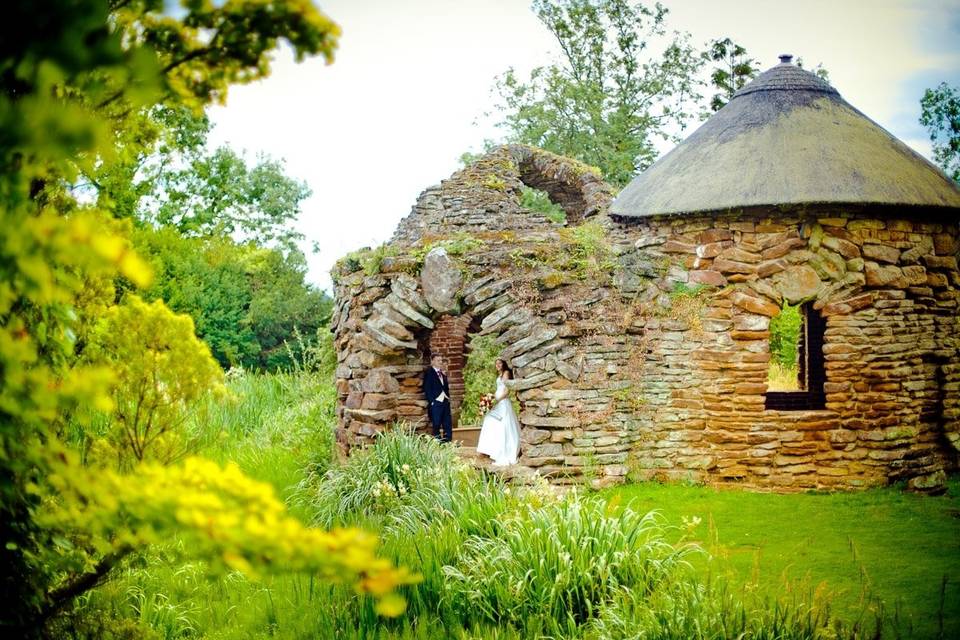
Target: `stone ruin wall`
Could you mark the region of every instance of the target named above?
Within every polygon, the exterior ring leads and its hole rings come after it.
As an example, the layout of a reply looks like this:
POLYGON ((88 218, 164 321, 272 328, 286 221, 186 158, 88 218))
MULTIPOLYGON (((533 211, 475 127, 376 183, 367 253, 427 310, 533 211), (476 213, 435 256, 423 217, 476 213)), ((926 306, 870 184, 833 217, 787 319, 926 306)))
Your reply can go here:
POLYGON ((521 146, 496 151, 423 194, 392 240, 395 255, 384 257, 376 271, 346 262, 336 270, 335 338, 341 442, 360 445, 397 421, 426 425, 420 380, 431 349, 462 350, 461 335, 474 329, 497 337, 517 377, 514 387, 521 405, 521 462, 559 483, 591 481, 597 487, 622 481, 629 471, 639 477, 732 483, 764 489, 854 488, 910 479, 919 488, 941 484, 944 470, 956 469, 960 432, 960 377, 958 316, 957 225, 926 217, 808 208, 800 213, 739 212, 725 215, 617 221, 605 215, 610 190, 582 165, 521 146), (824 347, 826 404, 822 410, 776 411, 765 409, 770 320, 785 299, 792 303, 810 300, 826 321, 824 347), (586 221, 604 230, 608 251, 586 269, 570 269, 563 257, 583 248, 566 228, 518 206, 520 183, 544 189, 566 209, 570 226, 586 221), (481 245, 461 254, 423 254, 429 246, 466 234, 481 245), (422 286, 422 269, 449 291, 422 286))
POLYGON ((622 291, 657 300, 641 275, 660 259, 670 259, 666 280, 720 287, 704 296, 693 327, 687 318, 639 318, 651 346, 643 376, 642 395, 649 404, 642 413, 643 443, 635 450, 637 466, 645 475, 738 482, 756 487, 794 489, 874 486, 907 479, 919 487, 942 483, 944 470, 956 469, 960 437, 960 384, 956 224, 874 216, 867 212, 847 213, 810 208, 801 215, 746 215, 654 220, 619 229, 639 247, 628 260, 622 291), (803 411, 765 410, 770 317, 778 313, 784 297, 792 304, 809 300, 826 321, 823 350, 826 375, 824 409, 803 411))

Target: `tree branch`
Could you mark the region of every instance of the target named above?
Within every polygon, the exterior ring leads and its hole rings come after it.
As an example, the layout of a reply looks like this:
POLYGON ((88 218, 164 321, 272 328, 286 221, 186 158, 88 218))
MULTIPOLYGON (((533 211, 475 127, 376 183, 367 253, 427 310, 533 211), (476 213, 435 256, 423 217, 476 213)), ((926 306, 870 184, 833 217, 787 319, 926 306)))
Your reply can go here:
POLYGON ((93 571, 79 576, 71 581, 48 594, 47 599, 48 605, 38 614, 38 623, 43 623, 66 606, 75 598, 87 591, 101 584, 111 570, 125 557, 133 551, 133 547, 123 547, 102 558, 93 571))

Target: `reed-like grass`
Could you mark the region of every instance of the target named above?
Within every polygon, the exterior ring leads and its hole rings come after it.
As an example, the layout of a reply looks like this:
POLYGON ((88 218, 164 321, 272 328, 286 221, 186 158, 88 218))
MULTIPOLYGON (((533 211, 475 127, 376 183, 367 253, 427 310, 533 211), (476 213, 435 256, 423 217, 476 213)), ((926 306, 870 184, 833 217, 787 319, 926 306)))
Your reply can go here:
POLYGON ((447 598, 451 607, 465 613, 463 620, 480 619, 495 623, 506 622, 518 628, 526 628, 531 621, 540 626, 539 618, 576 628, 592 618, 618 591, 625 590, 645 595, 653 594, 679 570, 689 546, 673 546, 664 541, 661 524, 653 512, 642 516, 630 511, 610 514, 602 502, 592 498, 571 498, 537 509, 531 509, 507 519, 498 535, 493 537, 471 536, 464 541, 462 552, 455 564, 444 568, 447 584, 447 598))
MULTIPOLYGON (((832 521, 814 521, 813 513, 845 514, 852 521, 869 522, 870 532, 843 529, 846 543, 862 550, 862 562, 875 578, 885 574, 884 564, 909 577, 911 562, 928 563, 936 547, 945 568, 956 562, 956 537, 946 520, 933 522, 894 489, 849 496, 769 496, 686 487, 647 485, 617 489, 631 508, 607 504, 612 495, 558 497, 541 486, 521 489, 463 466, 452 446, 397 429, 340 465, 333 460, 333 387, 317 376, 243 376, 230 382, 235 401, 199 408, 192 420, 206 455, 239 463, 251 475, 270 482, 295 503, 295 514, 309 522, 363 526, 380 534, 383 555, 422 574, 422 582, 402 589, 408 604, 406 615, 390 621, 376 615, 371 601, 345 586, 332 586, 302 574, 251 581, 236 572, 211 581, 199 565, 179 563, 176 539, 127 561, 117 577, 84 599, 86 631, 78 627, 63 637, 248 639, 265 638, 423 639, 428 638, 599 640, 609 638, 725 638, 807 640, 911 637, 910 609, 899 613, 890 600, 863 599, 859 608, 844 607, 842 622, 835 617, 834 594, 845 585, 828 584, 825 592, 775 580, 738 580, 728 569, 742 565, 741 547, 767 550, 772 539, 798 569, 817 570, 833 560, 832 521), (683 517, 699 515, 713 527, 701 543, 714 555, 692 554, 686 540, 701 528, 681 525, 683 517), (875 547, 860 542, 888 537, 898 551, 875 559, 875 547), (870 509, 875 503, 891 507, 881 518, 870 509)), ((776 554, 768 550, 755 564, 781 576, 776 554)), ((912 637, 938 637, 936 621, 912 637)), ((944 627, 949 632, 955 623, 948 605, 944 627)), ((952 581, 941 589, 948 600, 955 593, 952 581)), ((908 590, 918 586, 906 582, 896 588, 908 590)))

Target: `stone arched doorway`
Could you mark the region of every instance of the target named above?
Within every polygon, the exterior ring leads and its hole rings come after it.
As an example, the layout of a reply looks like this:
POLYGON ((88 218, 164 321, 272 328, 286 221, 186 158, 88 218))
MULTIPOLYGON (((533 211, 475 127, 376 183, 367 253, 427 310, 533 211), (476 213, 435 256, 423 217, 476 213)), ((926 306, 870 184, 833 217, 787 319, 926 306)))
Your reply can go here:
MULTIPOLYGON (((420 388, 431 350, 442 351, 450 363, 454 410, 459 413, 463 390, 462 373, 467 335, 475 332, 496 337, 517 379, 514 387, 521 402, 531 402, 519 418, 533 446, 534 465, 561 465, 560 443, 544 444, 550 435, 544 428, 570 428, 573 418, 556 414, 566 409, 540 392, 561 379, 566 386, 578 380, 584 356, 569 336, 558 335, 565 316, 557 309, 544 314, 536 297, 539 288, 553 289, 568 279, 547 263, 531 269, 527 264, 536 247, 565 247, 557 232, 563 227, 574 227, 603 212, 610 199, 610 189, 590 167, 531 147, 512 145, 494 151, 421 195, 412 213, 401 222, 390 244, 346 256, 334 269, 336 307, 332 322, 338 359, 337 378, 339 435, 345 445, 366 443, 378 432, 400 421, 426 430, 426 403, 420 388), (542 190, 565 211, 566 222, 557 222, 520 204, 521 191, 526 187, 542 190)), ((567 441, 574 437, 571 432, 563 434, 567 441)))

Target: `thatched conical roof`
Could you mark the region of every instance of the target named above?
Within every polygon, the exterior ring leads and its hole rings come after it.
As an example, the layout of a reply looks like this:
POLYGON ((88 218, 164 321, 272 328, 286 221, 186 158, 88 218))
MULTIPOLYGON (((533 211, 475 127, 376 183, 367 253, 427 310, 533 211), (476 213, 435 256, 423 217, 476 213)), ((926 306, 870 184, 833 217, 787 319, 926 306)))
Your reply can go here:
POLYGON ((887 205, 960 209, 960 190, 941 171, 842 99, 835 89, 815 75, 789 63, 789 56, 782 56, 782 61, 736 93, 728 104, 708 119, 699 129, 628 184, 611 206, 612 215, 628 217, 722 211, 749 207, 806 204, 887 205))

